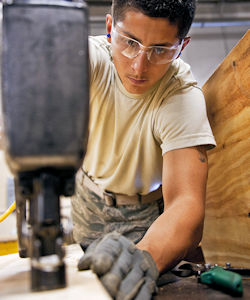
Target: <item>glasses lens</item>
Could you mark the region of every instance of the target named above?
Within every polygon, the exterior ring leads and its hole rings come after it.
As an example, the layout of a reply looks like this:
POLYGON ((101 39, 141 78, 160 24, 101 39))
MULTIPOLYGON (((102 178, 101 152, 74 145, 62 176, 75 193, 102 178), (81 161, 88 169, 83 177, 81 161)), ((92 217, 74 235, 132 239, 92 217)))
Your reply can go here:
POLYGON ((132 44, 128 46, 125 47, 123 51, 120 52, 125 56, 129 58, 135 58, 138 54, 140 50, 140 48, 138 44, 139 43, 134 42, 132 46, 132 44))
POLYGON ((140 46, 137 41, 134 40, 120 34, 115 30, 113 29, 112 33, 113 41, 115 45, 116 48, 125 56, 129 58, 133 58, 137 56, 140 50, 140 46))
POLYGON ((177 46, 179 47, 168 47, 170 48, 164 47, 152 47, 152 49, 150 57, 150 62, 156 64, 162 64, 170 62, 177 58, 178 54, 179 55, 182 45, 183 42, 182 42, 177 46))

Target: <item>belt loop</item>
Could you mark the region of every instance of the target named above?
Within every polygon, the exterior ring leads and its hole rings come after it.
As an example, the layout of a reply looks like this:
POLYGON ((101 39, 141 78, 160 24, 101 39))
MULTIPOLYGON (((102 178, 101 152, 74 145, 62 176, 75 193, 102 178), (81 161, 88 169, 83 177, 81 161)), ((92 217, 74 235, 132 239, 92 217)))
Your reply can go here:
POLYGON ((111 193, 113 192, 104 191, 103 195, 104 199, 105 202, 107 206, 114 207, 118 206, 117 205, 117 201, 116 200, 115 194, 111 193))
POLYGON ((141 194, 138 193, 137 195, 139 204, 142 204, 142 198, 141 194))

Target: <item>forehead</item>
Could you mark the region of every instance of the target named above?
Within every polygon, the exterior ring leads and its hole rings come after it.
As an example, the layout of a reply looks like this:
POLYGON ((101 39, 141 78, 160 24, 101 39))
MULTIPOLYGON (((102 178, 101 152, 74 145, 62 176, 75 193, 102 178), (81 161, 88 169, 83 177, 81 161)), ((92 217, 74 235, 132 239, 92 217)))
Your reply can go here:
POLYGON ((174 44, 178 39, 177 35, 178 31, 177 25, 170 24, 167 18, 154 18, 147 16, 140 12, 135 10, 128 10, 123 14, 123 18, 117 22, 117 23, 124 33, 127 33, 139 40, 145 45, 168 43, 174 44))

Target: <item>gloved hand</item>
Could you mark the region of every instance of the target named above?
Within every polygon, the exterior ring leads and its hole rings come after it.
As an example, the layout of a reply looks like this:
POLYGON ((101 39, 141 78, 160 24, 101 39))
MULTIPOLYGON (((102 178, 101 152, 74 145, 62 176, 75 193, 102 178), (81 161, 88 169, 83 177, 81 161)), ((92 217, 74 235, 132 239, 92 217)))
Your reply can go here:
POLYGON ((119 300, 131 300, 129 299, 144 300, 151 299, 152 294, 156 291, 156 281, 159 275, 156 265, 151 255, 146 251, 139 250, 134 243, 116 232, 107 234, 104 238, 95 241, 88 247, 86 252, 80 260, 78 264, 78 269, 81 270, 92 269, 98 276, 104 286, 113 298, 119 300))

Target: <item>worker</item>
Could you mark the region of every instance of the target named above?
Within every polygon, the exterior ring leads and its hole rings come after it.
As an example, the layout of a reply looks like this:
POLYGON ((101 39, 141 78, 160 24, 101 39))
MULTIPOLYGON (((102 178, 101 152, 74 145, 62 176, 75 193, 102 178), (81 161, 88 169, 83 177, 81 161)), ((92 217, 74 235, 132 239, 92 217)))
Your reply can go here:
POLYGON ((112 297, 118 299, 150 299, 155 290, 156 281, 160 273, 171 269, 200 243, 203 229, 207 172, 208 165, 206 151, 216 145, 207 117, 205 101, 202 92, 193 76, 189 66, 181 58, 181 54, 191 39, 187 35, 193 21, 195 10, 195 0, 113 0, 111 13, 106 16, 106 36, 89 37, 90 71, 90 112, 88 145, 82 168, 78 172, 76 182, 76 194, 72 201, 72 213, 75 241, 81 244, 85 254, 79 262, 79 270, 93 268, 112 297))

